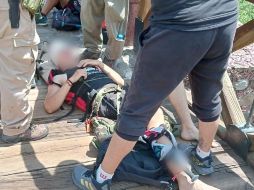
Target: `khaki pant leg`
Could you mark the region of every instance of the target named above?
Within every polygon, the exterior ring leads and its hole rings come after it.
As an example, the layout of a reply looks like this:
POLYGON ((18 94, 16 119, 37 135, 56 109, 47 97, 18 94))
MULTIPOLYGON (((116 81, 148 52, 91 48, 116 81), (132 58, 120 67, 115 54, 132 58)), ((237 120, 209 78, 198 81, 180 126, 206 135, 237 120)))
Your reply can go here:
POLYGON ((113 60, 115 60, 121 57, 123 49, 125 42, 124 40, 118 40, 117 37, 118 34, 122 34, 126 36, 127 26, 128 22, 129 6, 129 0, 105 0, 105 17, 107 26, 107 30, 109 39, 106 50, 105 51, 105 55, 108 59, 113 60))
POLYGON ((8 8, 9 10, 8 0, 2 0, 0 7, 0 78, 1 107, 1 117, 3 124, 3 133, 10 136, 22 133, 29 127, 32 117, 32 109, 28 102, 28 94, 30 90, 30 84, 35 72, 35 59, 37 55, 37 45, 39 42, 39 38, 36 32, 36 26, 34 20, 32 21, 28 12, 20 8, 20 27, 17 29, 12 29, 10 25, 8 8))
POLYGON ((90 51, 95 53, 99 53, 102 49, 99 47, 102 43, 101 34, 101 26, 102 22, 104 19, 104 6, 105 8, 104 0, 82 0, 81 3, 81 21, 83 34, 84 40, 84 47, 86 48, 90 51))

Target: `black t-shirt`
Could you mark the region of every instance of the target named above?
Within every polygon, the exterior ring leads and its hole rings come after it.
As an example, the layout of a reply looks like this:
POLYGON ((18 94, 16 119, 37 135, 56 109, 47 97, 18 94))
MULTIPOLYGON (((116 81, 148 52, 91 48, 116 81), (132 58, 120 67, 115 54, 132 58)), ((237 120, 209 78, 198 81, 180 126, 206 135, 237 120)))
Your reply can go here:
MULTIPOLYGON (((82 90, 82 93, 87 94, 88 94, 93 90, 99 91, 101 88, 108 84, 114 83, 112 79, 111 79, 104 73, 98 68, 94 67, 88 67, 86 68, 87 74, 87 78, 85 79, 85 83, 81 80, 80 80, 75 83, 74 84, 70 90, 71 92, 78 93, 79 90, 82 90)), ((74 74, 77 69, 78 68, 74 68, 63 72, 63 71, 55 69, 53 70, 51 70, 49 78, 49 84, 54 84, 58 85, 52 81, 56 75, 67 74, 68 79, 69 78, 74 74)))
MULTIPOLYGON (((86 82, 85 84, 81 81, 83 80, 76 82, 78 83, 74 84, 73 88, 80 88, 81 84, 84 92, 89 93, 93 90, 99 91, 101 88, 108 84, 114 83, 112 79, 111 79, 104 73, 98 68, 92 67, 87 67, 86 69, 87 73, 87 77, 85 81, 86 82)), ((68 73, 67 74, 68 76, 68 73)), ((71 75, 72 77, 72 74, 71 75)))
MULTIPOLYGON (((87 106, 91 103, 90 101, 93 95, 95 95, 91 93, 93 89, 94 90, 98 92, 100 89, 109 84, 115 84, 112 79, 111 79, 104 73, 99 69, 95 67, 87 67, 86 69, 87 73, 87 77, 85 81, 85 83, 81 80, 75 83, 74 83, 66 97, 66 103, 71 104, 74 97, 78 94, 79 98, 76 102, 76 106, 80 109, 85 112, 87 111, 87 106)), ((106 117, 110 119, 114 119, 114 121, 117 117, 117 111, 116 113, 117 107, 117 97, 115 92, 113 92, 106 95, 100 106, 99 115, 100 116, 106 117), (110 104, 111 106, 107 105, 110 104)), ((60 86, 62 86, 54 82, 54 77, 57 75, 66 74, 69 79, 74 73, 77 69, 78 68, 73 68, 75 69, 71 69, 64 72, 59 70, 51 70, 49 77, 49 81, 48 79, 49 84, 54 84, 60 86)))
POLYGON ((237 17, 238 1, 236 0, 152 0, 152 10, 151 25, 158 26, 170 29, 178 30, 183 31, 199 31, 206 30, 223 26, 230 24, 237 21, 237 17))

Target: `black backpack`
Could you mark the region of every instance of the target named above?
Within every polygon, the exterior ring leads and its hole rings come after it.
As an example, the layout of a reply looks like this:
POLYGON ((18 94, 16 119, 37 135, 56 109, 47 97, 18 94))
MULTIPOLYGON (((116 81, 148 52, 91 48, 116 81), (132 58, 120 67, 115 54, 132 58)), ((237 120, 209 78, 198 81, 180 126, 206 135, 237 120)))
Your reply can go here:
MULTIPOLYGON (((126 156, 118 167, 114 175, 113 181, 127 181, 139 183, 159 187, 166 190, 177 190, 178 188, 177 183, 173 181, 170 177, 168 172, 162 164, 158 161, 149 145, 144 142, 138 141, 133 150, 133 151, 126 156)), ((108 147, 110 141, 110 137, 101 144, 97 158, 95 167, 98 168, 102 161, 104 157, 108 147)))
POLYGON ((69 31, 79 30, 81 28, 80 13, 78 10, 74 11, 73 12, 70 8, 66 8, 62 10, 58 10, 53 13, 53 17, 52 28, 54 28, 58 30, 69 31))

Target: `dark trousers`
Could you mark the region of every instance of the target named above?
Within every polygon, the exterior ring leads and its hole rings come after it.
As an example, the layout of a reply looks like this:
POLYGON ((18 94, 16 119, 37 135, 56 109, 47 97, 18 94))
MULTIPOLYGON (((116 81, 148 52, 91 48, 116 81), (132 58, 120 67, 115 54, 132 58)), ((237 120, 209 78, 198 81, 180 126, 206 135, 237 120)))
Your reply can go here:
POLYGON ((150 120, 161 104, 164 99, 169 95, 184 78, 188 73, 191 83, 191 87, 193 98, 193 104, 194 112, 201 121, 208 122, 215 121, 220 116, 221 110, 221 104, 220 95, 222 87, 222 79, 227 67, 228 59, 231 51, 236 28, 236 23, 234 23, 220 28, 203 31, 191 32, 177 31, 156 27, 152 27, 143 32, 140 37, 141 49, 138 56, 130 87, 122 107, 118 121, 117 134, 127 140, 137 140, 139 136, 143 135, 150 120))

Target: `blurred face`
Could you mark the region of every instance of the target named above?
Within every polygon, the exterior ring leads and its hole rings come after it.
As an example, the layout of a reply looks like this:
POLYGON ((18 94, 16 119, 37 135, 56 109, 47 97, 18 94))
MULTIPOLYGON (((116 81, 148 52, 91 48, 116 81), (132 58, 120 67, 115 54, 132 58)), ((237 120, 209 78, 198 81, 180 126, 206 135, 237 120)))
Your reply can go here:
POLYGON ((63 71, 70 69, 76 66, 77 64, 76 56, 75 55, 71 49, 65 49, 61 51, 57 56, 57 63, 56 63, 59 69, 63 71))

